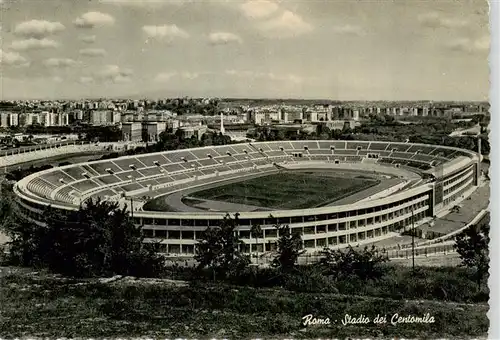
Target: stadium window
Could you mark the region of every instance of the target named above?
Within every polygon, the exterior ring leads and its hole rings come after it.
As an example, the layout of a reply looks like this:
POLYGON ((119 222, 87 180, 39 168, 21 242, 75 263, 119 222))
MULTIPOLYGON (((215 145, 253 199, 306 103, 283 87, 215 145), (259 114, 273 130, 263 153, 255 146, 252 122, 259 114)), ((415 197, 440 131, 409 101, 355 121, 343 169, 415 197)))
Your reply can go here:
POLYGON ((168 239, 180 239, 180 231, 176 230, 168 230, 168 239))
POLYGON ((338 237, 338 243, 341 244, 345 244, 346 242, 346 235, 342 235, 338 237))
POLYGON ((309 216, 304 216, 304 222, 312 222, 316 221, 316 217, 315 215, 311 215, 309 216))
POLYGON ((326 238, 321 238, 323 239, 317 239, 316 244, 317 247, 325 247, 326 245, 326 238))
POLYGON ((170 244, 168 248, 169 249, 169 253, 175 254, 179 254, 180 252, 180 245, 176 244, 170 244))
POLYGON ((239 226, 251 226, 250 219, 240 219, 239 222, 239 226))
POLYGON ((305 240, 304 243, 304 247, 307 248, 313 248, 315 247, 315 243, 314 240, 305 240))
POLYGON ((327 219, 337 219, 337 215, 338 217, 337 213, 332 213, 334 214, 329 214, 327 219))
POLYGON ((290 223, 290 218, 288 217, 281 217, 283 218, 278 218, 278 219, 277 223, 281 225, 288 224, 290 223))
POLYGON ((183 253, 190 254, 194 254, 194 245, 184 245, 182 246, 183 252, 183 253))
POLYGON ((191 240, 194 239, 194 232, 192 231, 182 231, 182 239, 187 239, 191 240))
POLYGON ((335 164, 339 164, 340 163, 338 159, 336 159, 335 162, 335 164))
POLYGON ((265 229, 264 231, 266 239, 268 237, 277 237, 277 230, 275 229, 265 229))
POLYGON ((144 237, 148 238, 152 238, 154 233, 152 229, 142 229, 142 230, 144 237))
POLYGON ((250 239, 250 231, 248 230, 240 230, 239 233, 239 237, 243 239, 250 239))
POLYGON ((155 230, 154 233, 155 238, 166 238, 167 236, 167 231, 165 230, 155 230))
POLYGON ((171 226, 179 226, 180 224, 180 220, 178 219, 169 219, 168 221, 168 225, 171 226))

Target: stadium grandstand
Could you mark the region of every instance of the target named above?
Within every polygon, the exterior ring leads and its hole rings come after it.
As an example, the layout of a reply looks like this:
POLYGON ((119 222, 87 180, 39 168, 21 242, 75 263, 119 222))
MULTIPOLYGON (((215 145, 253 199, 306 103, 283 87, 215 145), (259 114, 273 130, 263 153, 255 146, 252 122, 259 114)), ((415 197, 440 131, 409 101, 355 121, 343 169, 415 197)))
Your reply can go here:
POLYGON ((340 248, 350 245, 366 244, 389 238, 398 232, 427 222, 440 212, 453 206, 456 201, 470 195, 479 184, 481 155, 471 151, 435 145, 369 141, 306 140, 246 143, 188 149, 130 156, 58 167, 33 174, 16 183, 14 189, 23 215, 41 224, 44 208, 50 206, 63 212, 77 210, 86 200, 98 198, 117 202, 131 211, 134 223, 142 225, 146 242, 159 242, 162 254, 191 256, 195 253, 197 240, 207 227, 218 226, 228 212, 239 212, 238 234, 244 243, 242 252, 270 252, 276 249, 277 233, 275 225, 286 224, 302 234, 304 249, 309 253, 316 253, 325 247, 340 248), (344 174, 355 173, 389 181, 379 181, 328 204, 297 208, 277 209, 270 207, 252 208, 243 204, 235 205, 237 209, 228 209, 229 204, 204 208, 187 205, 183 199, 187 193, 275 174, 298 171, 307 174, 311 169, 323 173, 331 170, 344 174), (147 203, 170 196, 172 202, 165 211, 150 210, 147 203), (254 239, 249 231, 253 225, 260 225, 264 236, 254 239))

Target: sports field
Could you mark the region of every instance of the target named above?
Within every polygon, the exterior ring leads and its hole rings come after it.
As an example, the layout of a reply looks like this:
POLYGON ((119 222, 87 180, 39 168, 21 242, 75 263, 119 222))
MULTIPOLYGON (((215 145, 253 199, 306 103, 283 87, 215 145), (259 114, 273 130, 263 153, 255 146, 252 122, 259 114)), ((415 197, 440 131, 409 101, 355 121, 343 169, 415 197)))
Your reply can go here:
POLYGON ((190 198, 220 201, 277 209, 298 209, 318 207, 325 205, 352 194, 378 184, 379 180, 358 176, 337 176, 333 173, 311 172, 284 172, 233 183, 196 192, 191 194, 190 198))

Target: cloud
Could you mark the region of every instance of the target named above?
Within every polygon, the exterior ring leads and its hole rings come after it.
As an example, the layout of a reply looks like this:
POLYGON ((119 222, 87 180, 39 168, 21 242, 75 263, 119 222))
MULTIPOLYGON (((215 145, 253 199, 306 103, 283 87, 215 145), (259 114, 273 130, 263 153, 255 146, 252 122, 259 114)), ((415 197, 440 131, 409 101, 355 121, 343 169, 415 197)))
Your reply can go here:
POLYGON ((74 26, 81 28, 91 28, 99 26, 113 25, 115 21, 113 17, 108 14, 99 12, 88 12, 77 18, 74 22, 74 26))
POLYGON ((210 44, 215 45, 223 45, 231 43, 242 43, 242 39, 237 35, 229 32, 215 32, 210 34, 208 39, 209 39, 210 44))
POLYGON ((53 40, 48 39, 44 38, 43 39, 39 39, 29 38, 31 39, 20 40, 16 40, 11 43, 10 48, 14 50, 21 51, 31 50, 38 49, 44 49, 57 48, 59 45, 59 43, 53 40))
POLYGON ((187 72, 189 71, 181 72, 177 72, 173 71, 175 72, 166 72, 158 73, 154 79, 155 82, 167 82, 171 80, 172 78, 177 77, 182 79, 193 80, 199 78, 200 76, 213 74, 213 73, 209 71, 203 72, 187 72))
POLYGON ((18 53, 16 52, 12 52, 4 51, 0 49, 0 65, 6 65, 18 67, 26 67, 30 65, 30 64, 27 59, 22 56, 18 53))
POLYGON ((426 27, 435 28, 441 28, 439 27, 448 28, 459 28, 467 26, 470 23, 466 20, 457 18, 452 18, 444 17, 436 12, 429 13, 423 14, 418 17, 418 20, 422 26, 426 27))
POLYGON ((297 84, 302 83, 304 79, 303 78, 293 74, 278 75, 274 73, 270 72, 258 72, 246 70, 240 71, 242 70, 226 70, 225 73, 226 75, 255 80, 259 79, 279 81, 282 82, 287 82, 297 84))
POLYGON ((143 32, 145 33, 148 39, 155 39, 162 40, 171 41, 176 38, 189 38, 189 34, 185 31, 179 28, 177 25, 173 24, 174 25, 163 25, 159 26, 147 25, 142 27, 143 32))
POLYGON ((307 33, 313 30, 313 26, 304 21, 301 16, 290 11, 286 10, 279 16, 261 23, 258 27, 267 34, 272 37, 284 38, 288 37, 292 37, 307 33))
POLYGON ((46 59, 43 63, 46 67, 59 68, 63 68, 72 67, 78 65, 78 62, 72 59, 68 58, 48 58, 50 59, 46 59))
POLYGON ((155 78, 153 79, 157 82, 165 82, 169 81, 169 80, 177 75, 177 73, 175 72, 163 72, 158 74, 157 74, 155 78))
POLYGON ((94 81, 93 77, 89 76, 81 76, 78 80, 78 82, 82 84, 86 84, 93 83, 94 81))
POLYGON ((159 7, 167 5, 171 5, 180 6, 189 1, 185 0, 100 0, 99 2, 104 4, 117 5, 135 7, 159 7))
POLYGON ((193 80, 199 77, 199 73, 183 72, 182 75, 183 78, 186 79, 193 80))
POLYGON ((85 49, 81 49, 79 52, 79 54, 83 56, 94 57, 101 57, 106 55, 107 54, 105 50, 100 48, 87 48, 85 49))
POLYGON ((352 35, 362 36, 366 34, 365 30, 362 27, 358 26, 352 25, 346 24, 348 25, 339 26, 335 26, 333 29, 334 32, 339 34, 343 34, 352 35))
POLYGON ((61 83, 63 82, 63 78, 62 78, 58 76, 54 76, 53 78, 52 76, 52 81, 56 82, 57 83, 61 83))
POLYGON ((259 19, 268 17, 277 11, 279 7, 275 2, 266 0, 251 0, 241 5, 241 9, 246 16, 250 18, 259 19))
POLYGON ((96 73, 96 78, 102 81, 106 82, 121 83, 130 81, 133 73, 132 69, 123 69, 116 65, 108 65, 103 67, 100 71, 96 73))
POLYGON ((64 30, 65 30, 65 26, 59 22, 52 22, 44 20, 29 20, 31 21, 26 21, 19 24, 14 28, 14 33, 20 36, 36 38, 42 38, 46 36, 55 34, 64 30))
POLYGON ((451 41, 445 46, 449 49, 453 51, 457 51, 461 52, 472 53, 489 52, 490 46, 490 39, 488 36, 484 36, 476 39, 464 38, 459 38, 451 41))
POLYGON ((85 43, 89 43, 87 44, 94 43, 96 40, 96 36, 94 35, 84 35, 79 37, 79 40, 85 43))

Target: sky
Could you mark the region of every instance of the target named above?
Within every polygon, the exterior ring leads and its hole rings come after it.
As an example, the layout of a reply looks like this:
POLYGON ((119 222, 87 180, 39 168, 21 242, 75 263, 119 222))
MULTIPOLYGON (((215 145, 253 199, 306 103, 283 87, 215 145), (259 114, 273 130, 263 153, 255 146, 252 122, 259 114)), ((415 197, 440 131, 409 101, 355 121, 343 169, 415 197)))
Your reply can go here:
POLYGON ((409 0, 379 1, 323 0, 183 0, 0 0, 0 99, 50 99, 142 96, 156 98, 180 96, 197 97, 290 98, 351 100, 487 100, 489 87, 489 33, 488 2, 478 0, 441 0, 431 1, 409 0))

